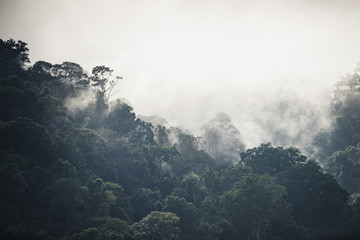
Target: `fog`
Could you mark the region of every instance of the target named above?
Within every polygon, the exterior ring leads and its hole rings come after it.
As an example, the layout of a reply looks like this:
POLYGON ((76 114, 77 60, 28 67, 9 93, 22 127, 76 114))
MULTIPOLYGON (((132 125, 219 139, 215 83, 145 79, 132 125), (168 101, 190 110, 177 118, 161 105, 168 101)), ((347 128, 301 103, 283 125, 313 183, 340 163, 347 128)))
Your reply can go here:
POLYGON ((203 134, 202 128, 220 112, 230 116, 232 124, 239 130, 242 140, 247 147, 270 141, 277 145, 293 145, 304 146, 318 130, 329 125, 329 108, 333 85, 344 74, 353 70, 360 61, 360 2, 355 0, 299 0, 289 1, 281 0, 269 1, 231 0, 217 1, 213 0, 175 1, 158 0, 120 1, 0 0, 0 38, 22 40, 29 44, 31 61, 45 60, 54 64, 66 61, 76 62, 89 72, 96 65, 106 65, 115 70, 115 74, 122 77, 116 97, 128 99, 137 114, 146 115, 158 115, 166 119, 170 126, 182 126, 197 135, 203 134))

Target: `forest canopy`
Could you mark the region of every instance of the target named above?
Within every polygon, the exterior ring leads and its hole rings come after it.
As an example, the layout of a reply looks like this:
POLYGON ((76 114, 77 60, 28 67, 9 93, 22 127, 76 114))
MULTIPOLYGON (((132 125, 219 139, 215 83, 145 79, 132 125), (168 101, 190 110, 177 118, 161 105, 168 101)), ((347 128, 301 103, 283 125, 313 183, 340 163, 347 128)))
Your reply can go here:
POLYGON ((227 114, 221 113, 203 127, 204 134, 199 137, 177 127, 165 127, 163 119, 140 117, 126 101, 112 98, 116 85, 122 78, 114 75, 111 68, 103 65, 95 66, 90 75, 77 63, 65 62, 56 65, 41 60, 30 66, 29 51, 26 42, 0 39, 0 197, 0 238, 5 239, 46 239, 77 240, 90 239, 183 240, 282 239, 311 239, 356 238, 360 233, 360 67, 337 83, 333 98, 331 126, 317 134, 306 152, 294 147, 274 146, 270 143, 247 149, 238 131, 227 114))

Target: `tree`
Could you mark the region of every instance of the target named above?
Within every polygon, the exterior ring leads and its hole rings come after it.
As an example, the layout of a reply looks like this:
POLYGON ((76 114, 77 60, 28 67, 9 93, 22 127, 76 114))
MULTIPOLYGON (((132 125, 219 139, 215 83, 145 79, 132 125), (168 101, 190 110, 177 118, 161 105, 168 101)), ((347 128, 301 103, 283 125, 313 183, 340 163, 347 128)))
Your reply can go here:
POLYGON ((245 166, 241 163, 238 163, 234 165, 222 170, 220 178, 222 187, 225 190, 230 190, 236 182, 240 181, 241 177, 248 175, 252 173, 252 168, 245 166))
POLYGON ((165 146, 170 145, 169 138, 165 127, 161 125, 156 125, 154 128, 154 135, 156 143, 161 146, 165 146))
POLYGON ((125 240, 135 239, 134 234, 135 236, 133 229, 132 231, 128 225, 128 222, 122 220, 118 218, 114 218, 108 217, 106 222, 100 229, 101 235, 101 239, 104 240, 122 240, 127 239, 125 240))
POLYGON ((19 40, 17 42, 12 39, 6 40, 8 41, 2 41, 4 40, 0 39, 0 78, 6 76, 12 75, 13 74, 17 74, 23 71, 25 64, 30 62, 29 58, 28 57, 28 52, 27 43, 24 42, 19 40))
POLYGON ((70 62, 64 62, 61 64, 53 64, 43 61, 37 61, 29 70, 29 77, 32 82, 36 83, 38 87, 42 89, 42 91, 54 97, 58 98, 64 102, 69 98, 77 97, 84 92, 89 90, 89 78, 87 74, 83 68, 78 64, 70 62))
POLYGON ((155 145, 154 134, 152 130, 152 125, 137 118, 135 113, 133 112, 133 108, 129 105, 117 99, 116 101, 110 103, 110 112, 104 120, 103 125, 117 133, 122 137, 130 138, 131 144, 138 145, 155 145))
POLYGON ((58 178, 50 185, 45 188, 41 194, 41 204, 45 211, 44 212, 48 226, 49 234, 56 236, 64 236, 81 231, 82 227, 81 224, 83 217, 87 212, 87 189, 84 189, 79 183, 76 178, 58 178))
POLYGON ((100 240, 100 233, 97 228, 92 227, 92 228, 85 229, 80 235, 79 240, 100 240))
POLYGON ((202 127, 203 134, 201 140, 203 144, 202 148, 214 158, 219 161, 232 162, 239 162, 239 153, 245 150, 245 146, 242 142, 241 135, 239 131, 231 122, 230 116, 224 113, 218 113, 215 117, 202 127))
POLYGON ((204 181, 205 185, 209 191, 210 194, 215 194, 222 193, 223 189, 223 186, 216 172, 214 172, 211 168, 207 170, 204 175, 204 181))
POLYGON ((129 221, 130 220, 129 216, 131 212, 132 208, 128 197, 121 185, 117 183, 111 182, 105 182, 103 186, 102 191, 104 198, 110 206, 108 212, 109 216, 118 218, 129 221))
POLYGON ((92 73, 91 80, 93 88, 94 86, 101 93, 105 100, 106 103, 115 92, 113 92, 115 86, 122 77, 116 76, 115 79, 111 78, 113 71, 113 70, 103 65, 101 66, 97 66, 93 68, 92 73))
POLYGON ((214 164, 214 160, 212 159, 210 155, 201 150, 199 146, 200 139, 177 128, 170 128, 170 134, 175 136, 173 137, 177 139, 176 147, 180 154, 180 155, 173 160, 171 165, 172 167, 172 171, 177 177, 181 178, 185 174, 191 171, 195 173, 200 175, 200 174, 205 172, 207 168, 214 164))
POLYGON ((247 151, 240 154, 241 158, 241 162, 246 166, 251 167, 254 173, 274 175, 277 173, 297 164, 303 163, 306 161, 306 157, 300 153, 298 149, 292 147, 285 149, 281 147, 272 147, 271 143, 267 143, 255 148, 249 149, 247 151))
POLYGON ((294 166, 279 173, 276 182, 286 187, 288 192, 288 201, 293 207, 293 215, 296 222, 301 225, 310 229, 310 233, 314 238, 325 237, 329 237, 330 234, 341 233, 343 225, 347 215, 347 205, 348 193, 343 189, 339 185, 333 177, 328 174, 324 174, 322 169, 314 160, 310 160, 306 164, 294 166))
POLYGON ((222 232, 222 228, 219 226, 215 224, 209 224, 208 222, 204 221, 200 221, 199 227, 197 228, 196 239, 207 240, 219 240, 221 239, 220 236, 222 232))
POLYGON ((23 79, 16 75, 12 75, 4 78, 0 78, 0 102, 2 103, 0 106, 0 119, 6 121, 13 120, 19 116, 33 118, 31 119, 38 120, 43 117, 39 111, 42 105, 38 105, 39 103, 39 99, 40 89, 38 88, 32 83, 28 81, 24 81, 23 79))
POLYGON ((139 222, 132 224, 132 228, 139 233, 138 237, 135 239, 148 240, 177 240, 181 238, 179 238, 180 230, 178 224, 180 220, 174 213, 168 212, 163 212, 153 211, 145 217, 139 222))
POLYGON ((52 153, 53 145, 50 136, 46 128, 36 123, 32 120, 28 118, 19 117, 14 120, 7 122, 0 122, 0 148, 2 153, 15 153, 20 154, 26 157, 27 162, 30 166, 34 166, 49 167, 53 160, 53 151, 52 153))
POLYGON ((179 224, 181 232, 181 239, 191 239, 191 235, 192 235, 194 230, 196 227, 196 207, 191 203, 187 202, 184 198, 176 196, 170 195, 166 197, 165 201, 165 205, 162 211, 171 212, 175 214, 180 218, 179 224))
POLYGON ((350 145, 356 146, 360 141, 360 63, 352 73, 345 75, 336 85, 334 92, 333 104, 331 109, 333 118, 332 119, 331 126, 327 129, 319 133, 315 138, 313 142, 317 149, 319 155, 323 161, 335 152, 346 149, 350 145))
POLYGON ((360 236, 360 196, 358 193, 357 195, 353 201, 350 206, 351 208, 351 223, 350 227, 353 228, 349 232, 353 234, 354 235, 360 236))
POLYGON ((264 239, 272 237, 281 237, 287 239, 293 239, 293 236, 282 235, 281 231, 277 231, 279 227, 291 227, 288 225, 294 225, 291 214, 291 208, 286 199, 287 195, 285 187, 276 184, 274 178, 267 175, 253 175, 243 176, 238 183, 236 183, 233 189, 224 193, 221 197, 221 203, 233 225, 233 238, 236 239, 240 238, 245 239, 264 239))
MULTIPOLYGON (((0 212, 1 216, 0 221, 0 235, 1 237, 1 232, 4 233, 6 229, 10 227, 12 223, 13 224, 19 223, 24 218, 24 214, 23 207, 26 203, 27 197, 27 193, 29 189, 29 186, 26 182, 26 180, 22 173, 17 166, 13 163, 7 163, 0 167, 0 179, 1 183, 0 188, 0 193, 2 197, 0 199, 0 212)), ((5 160, 2 155, 2 160, 6 161, 5 160)))
POLYGON ((163 165, 164 163, 169 164, 171 164, 175 157, 179 156, 181 154, 177 151, 176 146, 177 145, 172 145, 174 146, 170 147, 164 146, 166 147, 158 146, 150 146, 147 152, 148 154, 148 159, 152 162, 149 165, 150 169, 156 177, 161 178, 163 165))
POLYGON ((205 194, 203 194, 200 183, 200 176, 191 171, 190 173, 184 175, 182 181, 180 182, 181 186, 185 191, 184 196, 186 200, 193 203, 198 206, 200 203, 204 196, 201 196, 205 194))
POLYGON ((66 159, 78 169, 79 175, 82 178, 86 180, 91 174, 95 174, 96 177, 100 177, 107 181, 114 181, 118 178, 114 160, 110 156, 109 151, 109 147, 104 138, 94 131, 89 129, 84 128, 82 129, 70 129, 67 133, 61 140, 59 145, 59 156, 64 159, 66 159))
POLYGON ((158 210, 162 210, 160 209, 156 209, 156 204, 160 199, 160 193, 158 192, 152 191, 151 189, 143 188, 139 188, 133 192, 131 199, 131 203, 133 207, 133 216, 135 221, 139 221, 140 220, 148 214, 153 211, 158 210))
POLYGON ((345 150, 334 152, 331 157, 327 158, 324 166, 325 171, 333 175, 343 188, 344 188, 351 194, 356 193, 360 193, 360 143, 356 146, 358 147, 352 146, 347 147, 345 150))

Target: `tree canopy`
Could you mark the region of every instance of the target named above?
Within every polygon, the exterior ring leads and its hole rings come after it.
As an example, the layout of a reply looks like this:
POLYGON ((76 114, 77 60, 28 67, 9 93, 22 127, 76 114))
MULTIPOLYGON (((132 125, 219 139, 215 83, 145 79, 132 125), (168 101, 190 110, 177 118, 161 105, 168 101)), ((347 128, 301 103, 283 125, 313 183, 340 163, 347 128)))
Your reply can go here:
POLYGON ((358 109, 360 103, 358 72, 348 76, 334 96, 333 123, 331 129, 324 129, 312 143, 314 159, 305 156, 298 148, 274 146, 270 143, 246 149, 239 132, 226 114, 219 114, 203 127, 203 135, 198 137, 181 128, 164 126, 166 121, 158 117, 148 118, 139 116, 126 100, 112 99, 118 78, 112 76, 114 70, 103 65, 96 66, 90 75, 77 63, 67 62, 56 64, 40 61, 31 66, 26 42, 10 40, 0 42, 0 154, 0 239, 41 239, 52 240, 113 239, 122 240, 164 239, 200 240, 271 239, 319 239, 333 237, 356 237, 360 235, 360 187, 358 109))

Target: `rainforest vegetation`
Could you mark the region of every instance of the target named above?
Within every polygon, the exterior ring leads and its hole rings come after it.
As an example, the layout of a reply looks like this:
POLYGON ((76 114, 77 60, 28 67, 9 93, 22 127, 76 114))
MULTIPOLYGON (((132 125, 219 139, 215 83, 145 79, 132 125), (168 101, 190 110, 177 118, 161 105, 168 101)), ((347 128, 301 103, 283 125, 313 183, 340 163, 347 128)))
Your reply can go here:
POLYGON ((306 153, 294 147, 279 147, 267 142, 248 150, 236 136, 238 132, 226 114, 218 114, 212 122, 204 127, 205 134, 200 138, 181 128, 164 126, 139 117, 125 100, 112 98, 116 84, 122 77, 115 77, 111 68, 101 65, 94 67, 90 75, 79 65, 70 61, 55 65, 41 60, 31 65, 26 42, 0 39, 0 239, 123 240, 182 240, 289 239, 339 239, 354 238, 360 235, 360 78, 358 69, 339 81, 333 95, 331 127, 318 133, 306 153), (231 137, 221 143, 224 132, 231 137))

